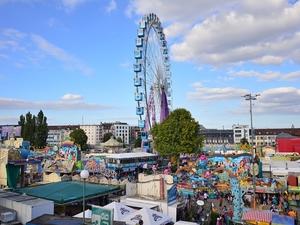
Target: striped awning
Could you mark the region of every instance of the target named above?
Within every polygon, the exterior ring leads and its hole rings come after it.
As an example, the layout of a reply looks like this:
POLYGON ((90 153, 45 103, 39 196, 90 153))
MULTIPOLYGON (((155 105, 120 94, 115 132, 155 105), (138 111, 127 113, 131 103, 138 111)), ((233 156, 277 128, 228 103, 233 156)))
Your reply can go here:
POLYGON ((272 217, 273 213, 271 211, 267 210, 254 210, 250 209, 250 210, 244 212, 242 218, 242 220, 247 221, 251 221, 266 222, 270 223, 272 221, 272 217))

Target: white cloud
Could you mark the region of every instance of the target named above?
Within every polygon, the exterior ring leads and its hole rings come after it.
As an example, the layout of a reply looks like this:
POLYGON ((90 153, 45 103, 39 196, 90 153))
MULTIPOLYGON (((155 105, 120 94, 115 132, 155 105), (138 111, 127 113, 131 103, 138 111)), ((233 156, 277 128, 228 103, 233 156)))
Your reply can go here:
POLYGON ((62 2, 61 2, 63 6, 64 6, 67 11, 69 11, 73 10, 80 5, 88 1, 86 0, 62 0, 62 2))
MULTIPOLYGON (((260 92, 260 95, 254 103, 254 109, 255 113, 268 114, 300 114, 300 89, 293 87, 278 87, 264 90, 260 92)), ((220 101, 231 100, 235 99, 241 102, 242 108, 232 110, 233 113, 244 113, 248 112, 249 108, 249 104, 240 97, 249 93, 249 90, 244 89, 240 88, 230 87, 215 87, 211 88, 209 87, 205 87, 200 83, 194 83, 193 86, 194 90, 188 94, 188 99, 203 102, 215 102, 220 101)))
POLYGON ((51 57, 55 59, 61 63, 66 67, 73 70, 78 71, 82 74, 87 75, 93 74, 93 70, 79 59, 65 50, 55 45, 47 40, 43 37, 39 35, 35 34, 29 34, 13 29, 9 28, 0 30, 0 55, 5 57, 6 59, 10 58, 15 60, 11 61, 13 65, 27 65, 30 63, 37 64, 47 57, 51 57), (11 55, 14 57, 9 57, 11 55))
POLYGON ((0 116, 0 124, 16 124, 17 122, 18 120, 19 122, 19 117, 15 116, 16 117, 12 116, 0 116))
POLYGON ((40 50, 44 53, 49 56, 51 56, 60 61, 64 63, 64 65, 70 67, 70 68, 74 68, 79 71, 85 75, 91 75, 93 71, 92 70, 92 69, 87 66, 78 59, 65 51, 65 50, 56 46, 48 41, 44 38, 38 35, 34 34, 32 36, 32 40, 40 50))
POLYGON ((180 23, 173 23, 165 29, 164 30, 165 36, 166 34, 167 38, 170 38, 175 37, 181 35, 186 32, 188 31, 189 27, 189 25, 188 24, 180 23))
POLYGON ((106 8, 106 12, 110 13, 115 10, 117 9, 117 4, 115 0, 110 0, 110 1, 106 8))
MULTIPOLYGON (((190 60, 200 62, 215 64, 232 63, 250 60, 258 60, 266 56, 264 61, 266 64, 266 59, 271 60, 266 57, 272 55, 272 64, 274 59, 278 59, 283 56, 292 58, 292 54, 288 52, 289 48, 292 43, 288 44, 292 39, 299 47, 299 33, 295 32, 300 28, 299 19, 300 21, 300 4, 290 5, 286 4, 280 11, 267 14, 259 14, 252 12, 252 14, 246 11, 231 11, 223 15, 215 15, 207 18, 202 23, 196 24, 193 28, 185 37, 183 42, 172 45, 172 51, 176 60, 190 60), (280 48, 284 51, 283 52, 275 51, 280 48), (275 47, 275 43, 280 45, 275 47)), ((255 6, 260 8, 268 6, 261 2, 255 6)))
POLYGON ((156 0, 152 1, 142 0, 135 0, 130 4, 131 12, 141 15, 151 12, 156 13, 159 17, 167 26, 165 30, 169 37, 178 35, 182 38, 180 42, 174 43, 171 47, 171 52, 173 59, 180 61, 192 61, 198 64, 205 64, 218 65, 222 64, 246 62, 248 61, 265 65, 273 64, 277 65, 289 60, 300 63, 300 37, 299 33, 300 27, 300 1, 290 5, 287 0, 270 0, 262 1, 258 0, 226 1, 226 3, 215 0, 207 1, 190 0, 188 4, 184 4, 182 0, 156 0))
POLYGON ((6 28, 8 29, 3 29, 2 32, 3 35, 12 39, 16 40, 16 39, 18 40, 23 38, 27 35, 25 33, 21 32, 18 30, 11 28, 6 28))
POLYGON ((293 80, 300 79, 300 71, 295 71, 286 73, 270 71, 264 72, 259 72, 251 70, 250 71, 246 71, 242 70, 243 71, 230 72, 230 76, 237 77, 255 77, 262 81, 279 80, 284 80, 288 81, 289 80, 293 80))
POLYGON ((64 97, 63 95, 61 99, 67 101, 75 101, 82 100, 82 96, 81 95, 68 93, 69 94, 65 94, 64 97))
POLYGON ((25 110, 38 109, 59 110, 104 110, 111 109, 114 107, 105 105, 88 103, 81 101, 65 101, 67 100, 59 101, 40 101, 42 102, 24 100, 20 99, 6 98, 1 98, 0 96, 0 109, 7 109, 5 110, 12 109, 20 109, 25 110))
MULTIPOLYGON (((54 2, 58 2, 66 11, 67 12, 69 12, 73 10, 78 7, 78 6, 83 4, 89 1, 90 0, 58 0, 54 2)), ((0 5, 2 5, 12 3, 33 4, 39 4, 45 2, 44 0, 0 0, 0 5)))
POLYGON ((277 65, 281 64, 284 60, 284 58, 282 57, 276 56, 266 55, 264 56, 263 56, 254 60, 255 63, 265 65, 277 65))
POLYGON ((257 104, 255 105, 255 109, 258 113, 277 114, 299 114, 300 112, 300 89, 298 89, 294 87, 280 87, 278 88, 268 89, 261 92, 261 96, 258 100, 257 104))
POLYGON ((145 15, 143 14, 153 13, 157 14, 160 19, 164 22, 192 22, 198 19, 217 11, 222 11, 224 7, 230 6, 233 3, 237 2, 239 0, 231 0, 223 1, 223 4, 221 5, 219 0, 190 0, 187 2, 180 0, 132 0, 127 10, 130 14, 135 13, 139 15, 145 15))
POLYGON ((193 91, 188 93, 188 99, 192 100, 209 101, 216 101, 225 100, 238 99, 242 97, 240 96, 247 94, 249 90, 239 88, 231 87, 213 88, 205 87, 200 83, 195 83, 192 85, 194 89, 193 91))

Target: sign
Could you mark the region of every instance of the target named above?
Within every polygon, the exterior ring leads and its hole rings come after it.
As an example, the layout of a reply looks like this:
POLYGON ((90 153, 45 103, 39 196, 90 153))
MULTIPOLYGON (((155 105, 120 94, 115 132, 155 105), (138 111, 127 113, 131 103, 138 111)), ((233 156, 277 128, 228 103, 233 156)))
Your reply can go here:
POLYGON ((175 183, 168 191, 167 189, 167 197, 168 205, 171 205, 175 203, 177 199, 177 188, 175 183))
POLYGON ((112 225, 113 223, 113 209, 109 209, 98 206, 92 205, 92 225, 112 225))

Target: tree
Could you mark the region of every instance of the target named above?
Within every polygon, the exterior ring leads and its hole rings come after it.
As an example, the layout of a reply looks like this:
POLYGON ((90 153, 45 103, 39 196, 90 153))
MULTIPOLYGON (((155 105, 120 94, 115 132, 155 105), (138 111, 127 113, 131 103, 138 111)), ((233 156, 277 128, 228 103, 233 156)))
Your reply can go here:
POLYGON ((103 142, 105 142, 109 140, 113 135, 113 134, 109 132, 110 133, 105 133, 103 137, 103 142))
POLYGON ((154 147, 157 152, 163 156, 175 156, 178 160, 179 153, 198 153, 203 145, 203 137, 199 135, 199 131, 200 127, 198 121, 197 123, 193 117, 192 119, 191 113, 185 109, 177 109, 172 112, 167 119, 160 124, 155 125, 151 131, 153 137, 154 143, 154 147))
POLYGON ((30 141, 31 144, 35 143, 34 142, 35 131, 35 127, 36 117, 29 112, 25 115, 25 118, 22 114, 20 117, 20 121, 17 123, 21 125, 21 135, 24 140, 30 141))
POLYGON ((141 147, 141 137, 137 137, 139 138, 136 138, 134 144, 134 148, 138 148, 141 147))
POLYGON ((87 148, 87 142, 88 138, 84 131, 85 130, 79 129, 77 129, 75 130, 70 133, 70 137, 73 142, 74 140, 74 143, 79 145, 82 151, 85 151, 87 148))
POLYGON ((123 143, 123 141, 121 137, 119 137, 116 139, 119 143, 123 143))
POLYGON ((46 146, 47 144, 46 140, 47 140, 48 133, 47 118, 48 117, 45 117, 41 109, 36 119, 35 136, 34 142, 34 146, 38 148, 42 148, 46 146))
POLYGON ((240 139, 240 143, 243 145, 248 144, 249 146, 249 143, 247 139, 247 138, 244 137, 240 139))
POLYGON ((244 137, 240 139, 240 143, 239 148, 241 150, 249 151, 251 148, 251 147, 247 139, 247 138, 244 137))
POLYGON ((44 115, 42 111, 41 109, 37 117, 29 112, 24 116, 22 114, 18 123, 21 127, 21 136, 24 140, 29 141, 30 141, 31 145, 40 148, 44 147, 48 144, 46 142, 48 134, 48 130, 47 119, 44 115))
POLYGON ((24 116, 22 115, 21 114, 20 119, 18 123, 19 126, 21 126, 21 137, 24 137, 24 129, 25 123, 26 121, 24 116))

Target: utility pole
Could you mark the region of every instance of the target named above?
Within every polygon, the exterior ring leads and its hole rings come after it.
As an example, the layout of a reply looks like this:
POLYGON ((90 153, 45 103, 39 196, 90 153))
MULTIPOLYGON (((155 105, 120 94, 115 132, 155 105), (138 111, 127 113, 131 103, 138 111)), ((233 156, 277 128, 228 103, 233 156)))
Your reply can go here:
POLYGON ((245 98, 245 100, 249 101, 250 105, 250 111, 251 129, 251 139, 252 157, 253 157, 252 162, 253 160, 252 164, 253 172, 252 170, 253 191, 253 196, 254 200, 253 204, 254 210, 256 207, 256 177, 255 172, 254 161, 256 154, 254 146, 254 137, 255 139, 253 124, 252 112, 252 108, 253 104, 252 101, 257 100, 257 97, 261 95, 260 94, 256 94, 252 95, 251 93, 243 96, 241 96, 245 98))

